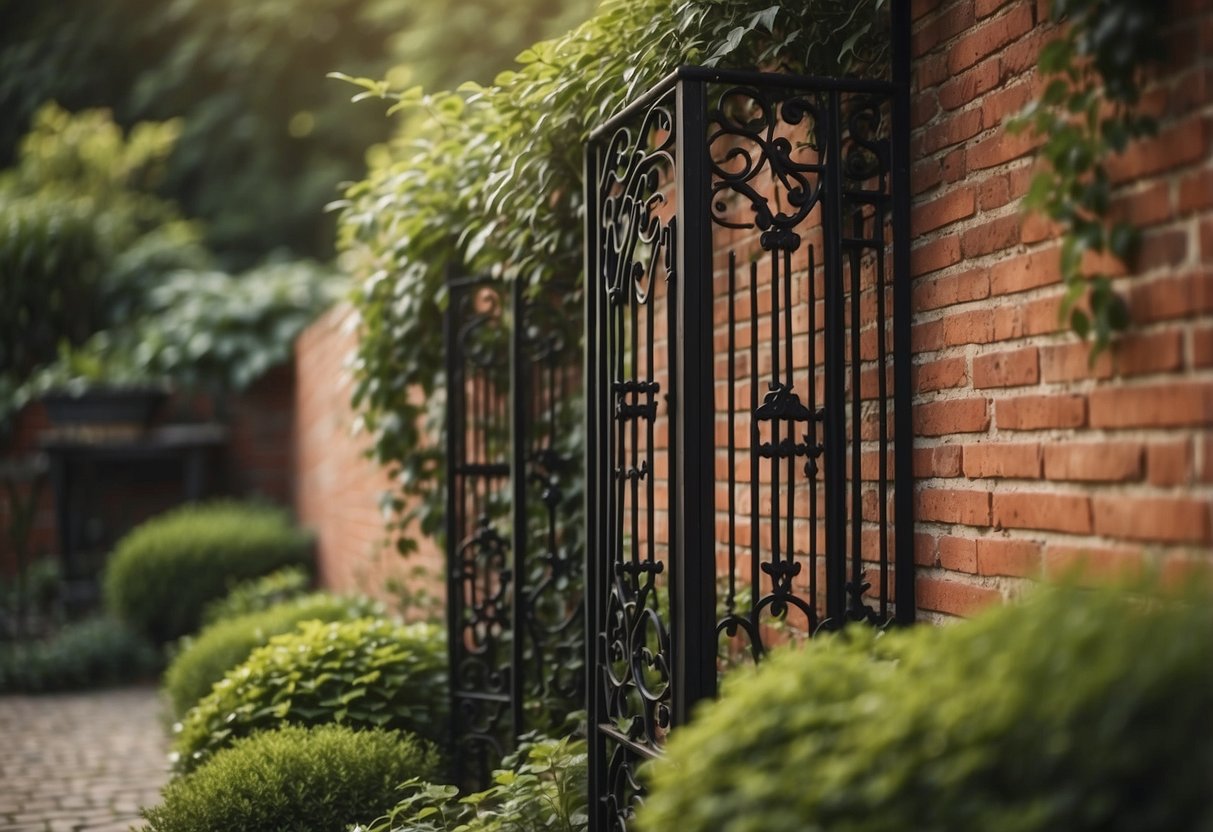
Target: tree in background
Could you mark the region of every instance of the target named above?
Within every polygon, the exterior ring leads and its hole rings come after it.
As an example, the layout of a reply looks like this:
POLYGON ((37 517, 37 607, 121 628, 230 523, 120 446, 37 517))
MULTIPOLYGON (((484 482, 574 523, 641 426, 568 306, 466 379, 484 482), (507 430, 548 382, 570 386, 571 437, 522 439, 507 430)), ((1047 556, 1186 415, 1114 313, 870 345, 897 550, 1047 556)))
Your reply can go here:
POLYGON ((165 175, 164 190, 188 215, 205 220, 208 245, 229 265, 244 266, 281 247, 300 255, 327 257, 332 253, 332 221, 322 210, 341 182, 362 176, 365 148, 387 138, 392 126, 379 106, 350 107, 348 88, 323 76, 329 71, 381 77, 391 66, 404 82, 453 87, 465 79, 486 81, 528 43, 590 13, 588 0, 464 0, 454 7, 400 0, 59 0, 0 0, 0 165, 10 164, 37 108, 52 98, 69 110, 105 105, 123 127, 145 120, 182 119, 181 134, 165 175))

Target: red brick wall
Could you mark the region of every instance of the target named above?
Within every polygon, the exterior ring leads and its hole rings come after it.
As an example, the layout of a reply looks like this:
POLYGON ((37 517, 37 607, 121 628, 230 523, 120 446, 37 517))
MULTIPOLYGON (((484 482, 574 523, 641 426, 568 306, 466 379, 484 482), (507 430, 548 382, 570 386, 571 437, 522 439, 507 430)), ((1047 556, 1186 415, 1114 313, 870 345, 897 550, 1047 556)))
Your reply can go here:
POLYGON ((414 588, 425 587, 441 596, 441 556, 435 542, 415 536, 421 549, 406 560, 397 555, 387 540, 379 504, 380 494, 393 488, 387 473, 367 458, 368 437, 354 435, 354 415, 350 403, 352 379, 345 365, 355 345, 355 313, 348 305, 338 305, 320 318, 299 337, 295 349, 296 380, 292 455, 295 470, 294 505, 300 523, 316 533, 319 572, 323 585, 340 590, 358 590, 382 597, 390 597, 384 588, 389 578, 404 581, 414 588), (417 566, 431 576, 428 581, 411 575, 417 566))
POLYGON ((1141 142, 1111 164, 1117 212, 1145 229, 1140 260, 1115 283, 1131 305, 1131 330, 1090 369, 1086 346, 1059 324, 1058 241, 1049 223, 1019 213, 1034 167, 1029 138, 1007 134, 1005 121, 1042 90, 1033 65, 1052 31, 1043 0, 916 0, 913 4, 913 247, 918 604, 926 614, 963 614, 1014 594, 1024 579, 1056 574, 1081 561, 1088 575, 1110 575, 1152 564, 1176 578, 1196 563, 1209 564, 1213 491, 1213 108, 1213 2, 1177 0, 1169 5, 1168 63, 1155 73, 1144 101, 1162 124, 1158 137, 1141 142))

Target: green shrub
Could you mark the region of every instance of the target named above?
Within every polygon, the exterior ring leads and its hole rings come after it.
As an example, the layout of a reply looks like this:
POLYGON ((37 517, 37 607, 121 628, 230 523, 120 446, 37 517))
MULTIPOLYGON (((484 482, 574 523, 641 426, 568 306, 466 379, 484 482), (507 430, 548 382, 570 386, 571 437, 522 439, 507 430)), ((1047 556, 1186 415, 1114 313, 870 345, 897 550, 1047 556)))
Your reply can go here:
POLYGON ((147 521, 119 541, 109 563, 104 580, 105 603, 112 612, 155 641, 164 642, 197 631, 205 604, 225 595, 234 583, 267 574, 280 567, 307 563, 312 552, 309 537, 291 527, 283 513, 273 508, 224 501, 180 508, 147 521))
POLYGON ((1213 829, 1213 804, 1207 797, 1213 762, 1213 605, 1101 590, 1054 588, 1040 591, 1024 603, 992 611, 979 619, 942 629, 924 627, 879 638, 853 627, 850 637, 822 638, 803 651, 782 653, 752 673, 739 673, 724 695, 671 737, 667 757, 651 768, 651 794, 639 813, 640 829, 720 832, 832 830, 914 830, 1012 832, 1213 829))
POLYGON ((394 803, 397 785, 408 778, 433 776, 438 767, 438 756, 432 746, 407 733, 379 730, 356 731, 344 726, 331 725, 312 728, 289 726, 242 739, 214 757, 188 777, 177 779, 166 786, 162 805, 142 811, 151 832, 213 832, 217 830, 316 832, 344 832, 350 819, 368 821, 394 803))
POLYGON ((159 656, 152 646, 121 623, 104 617, 69 624, 46 640, 0 645, 0 693, 19 691, 39 692, 94 687, 131 681, 151 676, 159 666, 159 656))
POLYGON ((326 622, 361 618, 382 611, 375 603, 367 599, 337 597, 326 593, 317 593, 259 611, 217 622, 203 629, 197 637, 186 643, 170 663, 165 673, 163 684, 175 718, 179 718, 211 690, 212 686, 224 676, 227 671, 243 662, 254 649, 267 643, 272 637, 293 631, 300 622, 314 620, 326 622))
POLYGON ((585 830, 588 822, 586 794, 587 772, 587 753, 585 740, 532 738, 520 744, 518 751, 504 760, 504 768, 493 773, 493 785, 486 790, 460 798, 456 787, 429 783, 417 778, 402 785, 409 793, 385 815, 366 828, 365 832, 533 832, 585 830))
POLYGON ((360 727, 378 727, 409 730, 429 739, 445 739, 446 685, 446 652, 440 628, 428 624, 400 625, 381 619, 365 618, 350 622, 303 622, 295 632, 273 638, 231 671, 186 715, 173 747, 176 769, 187 772, 238 737, 282 723, 313 725, 334 722, 360 727))
POLYGON ((301 567, 291 566, 276 570, 266 575, 236 584, 224 597, 207 604, 202 613, 202 624, 207 625, 268 609, 283 602, 304 596, 310 589, 312 581, 309 571, 301 567))

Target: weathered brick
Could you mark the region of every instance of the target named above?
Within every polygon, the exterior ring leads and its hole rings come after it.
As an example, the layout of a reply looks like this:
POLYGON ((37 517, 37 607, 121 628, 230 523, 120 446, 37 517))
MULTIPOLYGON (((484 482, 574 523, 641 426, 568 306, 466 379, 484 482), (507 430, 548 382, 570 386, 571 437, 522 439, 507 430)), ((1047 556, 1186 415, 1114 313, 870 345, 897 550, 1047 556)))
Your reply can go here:
POLYGON ((913 387, 920 392, 925 392, 964 386, 967 382, 967 373, 964 358, 954 357, 922 363, 915 366, 913 372, 914 376, 913 387))
POLYGON ((1207 426, 1213 422, 1213 384, 1205 382, 1188 382, 1129 387, 1116 387, 1097 389, 1090 394, 1090 426, 1098 428, 1164 427, 1207 426))
POLYGON ((977 268, 958 274, 947 275, 924 281, 916 281, 913 290, 913 304, 916 311, 929 310, 985 298, 989 296, 989 281, 985 268, 977 268))
POLYGON ((990 268, 990 291, 992 295, 1003 295, 1021 292, 1042 286, 1057 284, 1061 280, 1059 256, 1056 246, 1006 258, 994 263, 990 268))
POLYGON ((1044 559, 1046 578, 1075 580, 1095 584, 1137 576, 1141 574, 1143 565, 1140 549, 1121 546, 1084 546, 1056 543, 1045 546, 1044 559))
POLYGON ((1035 443, 999 443, 989 442, 985 443, 965 445, 963 453, 963 473, 967 478, 1040 478, 1042 454, 1040 445, 1035 443))
POLYGON ((1030 5, 1019 3, 1013 5, 1007 12, 975 26, 951 45, 947 52, 948 70, 954 75, 1010 43, 1031 30, 1034 24, 1033 13, 1030 5))
MULTIPOLYGON (((982 62, 950 78, 939 87, 938 98, 940 106, 945 110, 954 110, 976 100, 984 94, 996 88, 999 82, 999 63, 997 59, 991 59, 982 62)), ((995 120, 992 124, 999 123, 995 120)))
POLYGON ((1086 421, 1086 400, 1080 395, 1036 395, 997 400, 995 404, 995 423, 1000 429, 1017 430, 1030 430, 1050 428, 1074 428, 1083 426, 1086 421))
POLYGON ((1184 497, 1174 498, 1097 494, 1092 499, 1095 532, 1101 535, 1120 539, 1177 543, 1207 543, 1213 540, 1210 524, 1210 502, 1206 499, 1184 497))
POLYGON ((915 448, 913 455, 913 469, 915 478, 952 478, 960 476, 962 453, 960 445, 941 445, 927 448, 915 448))
POLYGON ((919 521, 950 523, 981 527, 989 525, 990 519, 990 494, 981 490, 937 489, 928 488, 918 491, 915 495, 915 516, 919 521))
POLYGON ((1205 160, 1207 156, 1209 144, 1209 128, 1206 118, 1195 116, 1168 124, 1156 136, 1131 143, 1122 154, 1112 156, 1107 163, 1107 170, 1113 183, 1140 180, 1151 175, 1205 160))
POLYGON ((929 577, 918 577, 915 585, 916 601, 920 609, 928 610, 958 616, 970 616, 1001 602, 1002 598, 997 590, 958 581, 941 580, 929 577))
POLYGON ((972 573, 977 572, 977 550, 976 541, 970 538, 943 536, 938 541, 938 560, 941 567, 953 571, 972 573))
POLYGON ((1120 341, 1115 350, 1115 361, 1118 372, 1122 375, 1129 376, 1178 370, 1182 368, 1183 360, 1182 331, 1174 330, 1146 333, 1132 332, 1120 341))
POLYGON ((938 436, 985 431, 990 423, 988 401, 984 398, 964 398, 947 400, 921 404, 914 408, 914 422, 915 434, 921 436, 938 436))
POLYGON ((945 236, 914 248, 911 253, 911 272, 913 277, 919 277, 942 269, 960 262, 961 258, 959 238, 953 236, 945 236))
POLYGON ((995 340, 994 331, 995 322, 988 309, 977 309, 967 312, 950 314, 942 319, 943 343, 948 346, 957 346, 967 344, 985 344, 995 340))
POLYGON ((978 356, 973 359, 973 383, 976 388, 1010 387, 1036 384, 1039 380, 1039 356, 1037 347, 1028 347, 1020 349, 1005 351, 978 356))
POLYGON ((1134 321, 1140 323, 1180 319, 1213 311, 1213 272, 1174 275, 1168 274, 1148 282, 1136 283, 1131 288, 1128 301, 1134 321))
POLYGON ((971 187, 961 187, 953 190, 927 203, 914 206, 911 217, 911 234, 916 236, 940 228, 964 218, 973 216, 976 210, 975 193, 971 187))
POLYGON ((1044 475, 1049 480, 1096 481, 1123 481, 1140 480, 1142 473, 1143 450, 1140 443, 1132 442, 1104 442, 1094 443, 1050 444, 1044 447, 1044 475))
POLYGON ((1042 545, 1036 541, 996 537, 977 539, 977 559, 978 575, 989 576, 1034 577, 1040 573, 1042 557, 1042 545))
POLYGON ((982 112, 977 108, 939 117, 921 133, 922 141, 922 153, 933 154, 942 149, 956 145, 976 135, 982 128, 982 112))
POLYGON ((1110 377, 1112 373, 1112 353, 1106 350, 1100 353, 1092 366, 1090 359, 1092 344, 1084 341, 1074 341, 1069 343, 1045 346, 1041 348, 1040 361, 1042 380, 1049 383, 1078 380, 1091 378, 1102 379, 1110 377))
POLYGON ((1204 368, 1213 366, 1213 327, 1205 327, 1193 329, 1191 333, 1192 346, 1191 351, 1193 368, 1204 368))
POLYGON ((997 528, 1020 528, 1057 531, 1082 534, 1091 532, 1091 517, 1090 498, 1085 495, 1063 494, 1047 492, 994 493, 992 501, 992 519, 997 528))
POLYGON ((1187 484, 1192 480, 1194 457, 1192 443, 1188 438, 1168 441, 1150 443, 1146 449, 1146 468, 1148 481, 1153 485, 1161 487, 1168 487, 1187 484))
POLYGON ((1018 213, 993 219, 980 225, 965 229, 961 236, 961 252, 966 257, 976 257, 1005 249, 1019 242, 1019 233, 1022 221, 1018 213))

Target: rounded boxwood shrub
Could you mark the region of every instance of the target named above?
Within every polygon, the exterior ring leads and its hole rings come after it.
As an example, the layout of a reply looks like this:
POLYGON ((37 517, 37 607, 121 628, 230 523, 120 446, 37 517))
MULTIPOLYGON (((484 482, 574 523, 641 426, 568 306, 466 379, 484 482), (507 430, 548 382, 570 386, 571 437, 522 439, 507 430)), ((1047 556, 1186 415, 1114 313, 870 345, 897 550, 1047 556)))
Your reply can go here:
POLYGON ((142 679, 152 676, 161 664, 158 652, 144 639, 119 622, 105 616, 68 624, 49 638, 37 641, 0 644, 0 693, 19 691, 38 692, 97 687, 142 679))
POLYGON ((1213 829, 1213 804, 1207 797, 1213 758, 1213 606, 1207 597, 1195 603, 1113 591, 1056 588, 1040 591, 1025 603, 989 612, 980 619, 941 629, 923 627, 880 637, 852 628, 845 637, 825 637, 806 649, 776 656, 757 670, 731 678, 723 698, 702 710, 689 726, 672 733, 667 756, 650 769, 651 794, 639 813, 640 829, 688 832, 937 830, 941 832, 1116 832, 1120 830, 1213 829))
POLYGON ((244 661, 254 649, 267 643, 272 637, 293 631, 300 622, 311 620, 324 621, 352 620, 381 612, 381 606, 367 598, 344 598, 325 593, 315 593, 262 610, 219 621, 203 629, 196 638, 187 641, 170 663, 164 675, 163 684, 175 718, 179 718, 211 690, 212 686, 229 670, 244 661))
POLYGON ((119 541, 110 559, 103 584, 107 608, 147 636, 162 643, 198 630, 204 605, 227 594, 233 584, 269 573, 283 566, 309 563, 311 551, 310 537, 291 527, 284 513, 270 507, 224 501, 176 509, 145 522, 119 541))
POLYGON ((294 832, 344 832, 350 822, 368 822, 388 809, 398 800, 397 785, 411 778, 432 776, 438 769, 438 755, 431 745, 407 733, 374 729, 359 731, 344 726, 332 725, 311 728, 288 726, 241 739, 189 775, 171 782, 164 790, 162 805, 142 811, 150 832, 213 832, 217 830, 290 830, 294 832))
POLYGON ((311 587, 311 577, 307 570, 298 566, 283 567, 263 576, 238 583, 223 597, 207 604, 202 613, 202 625, 206 625, 255 612, 262 611, 286 601, 306 595, 311 587))
POLYGON ((411 731, 427 739, 444 740, 447 703, 445 646, 441 629, 429 624, 400 625, 384 619, 366 618, 348 622, 303 622, 294 633, 278 636, 253 651, 244 662, 229 671, 183 719, 172 752, 177 771, 189 771, 240 736, 284 723, 312 725, 334 722, 360 727, 381 727, 411 731))

